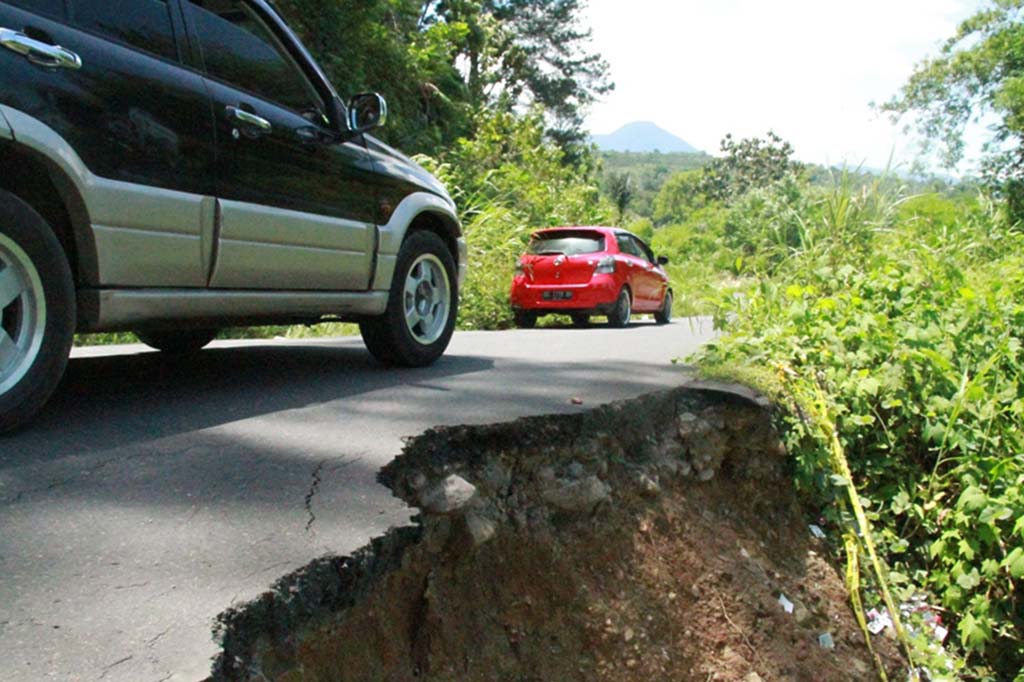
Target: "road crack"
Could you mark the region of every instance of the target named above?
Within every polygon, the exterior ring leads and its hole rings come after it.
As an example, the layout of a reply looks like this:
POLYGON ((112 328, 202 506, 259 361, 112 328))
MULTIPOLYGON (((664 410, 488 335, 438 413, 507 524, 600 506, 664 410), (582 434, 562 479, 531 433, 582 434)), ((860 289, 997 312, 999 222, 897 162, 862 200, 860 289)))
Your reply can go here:
POLYGON ((321 481, 321 475, 327 460, 321 460, 312 473, 312 482, 304 500, 304 504, 308 517, 305 529, 307 533, 312 532, 312 527, 315 522, 316 517, 312 507, 314 498, 318 492, 321 481))
POLYGON ((168 626, 168 628, 160 632, 153 637, 147 640, 147 647, 152 648, 156 643, 156 642, 169 633, 172 628, 168 626))
POLYGON ((102 680, 106 677, 109 672, 114 668, 126 662, 130 661, 133 657, 131 654, 110 664, 102 668, 102 672, 98 679, 102 680))
POLYGON ((313 510, 313 505, 314 499, 318 493, 324 472, 333 472, 346 467, 352 464, 354 460, 343 458, 331 466, 327 466, 331 460, 321 460, 312 473, 312 481, 304 499, 304 506, 308 515, 308 519, 305 528, 306 532, 313 533, 313 526, 316 520, 316 516, 313 510))

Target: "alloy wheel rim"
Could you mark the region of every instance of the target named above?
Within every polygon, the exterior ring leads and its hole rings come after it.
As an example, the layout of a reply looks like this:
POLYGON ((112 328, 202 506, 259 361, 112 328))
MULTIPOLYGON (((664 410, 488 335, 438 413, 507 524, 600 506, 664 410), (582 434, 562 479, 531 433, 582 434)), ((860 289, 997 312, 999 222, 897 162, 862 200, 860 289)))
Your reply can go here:
POLYGON ((39 274, 28 255, 21 247, 6 235, 0 234, 0 395, 7 393, 22 380, 32 366, 40 351, 45 330, 46 310, 45 294, 39 274))
POLYGON ((442 335, 447 325, 450 312, 450 283, 447 272, 439 258, 432 254, 424 254, 415 260, 406 277, 403 296, 405 324, 413 339, 421 345, 428 345, 438 340, 442 335))

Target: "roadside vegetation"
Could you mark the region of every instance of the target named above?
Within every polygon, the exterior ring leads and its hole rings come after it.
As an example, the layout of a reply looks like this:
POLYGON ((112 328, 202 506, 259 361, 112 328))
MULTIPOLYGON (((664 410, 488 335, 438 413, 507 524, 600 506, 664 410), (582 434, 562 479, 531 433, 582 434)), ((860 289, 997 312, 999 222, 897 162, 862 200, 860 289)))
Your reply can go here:
POLYGON ((848 585, 855 610, 890 607, 896 632, 924 679, 1024 681, 1024 352, 1024 226, 1021 222, 1021 127, 1024 32, 1020 1, 999 0, 966 22, 937 58, 921 65, 900 96, 885 106, 895 113, 918 113, 924 132, 937 139, 951 164, 961 158, 963 123, 983 109, 998 117, 979 184, 926 193, 887 173, 870 180, 846 171, 833 172, 829 185, 809 181, 807 170, 785 164, 786 146, 778 139, 723 144, 723 155, 703 170, 671 178, 656 201, 655 245, 702 281, 686 290, 695 309, 713 312, 723 336, 693 358, 706 375, 739 379, 759 387, 775 399, 798 487, 819 512, 836 550, 846 556, 848 585), (943 643, 935 634, 935 616, 949 632, 943 643))
MULTIPOLYGON (((931 606, 904 611, 894 625, 915 665, 928 669, 929 679, 1024 680, 1024 338, 1024 232, 1022 206, 1024 94, 1024 0, 992 0, 943 47, 940 56, 921 65, 901 93, 881 108, 895 115, 909 114, 952 164, 960 159, 965 121, 982 111, 998 120, 978 182, 910 181, 896 173, 810 167, 793 162, 791 146, 777 136, 739 140, 726 136, 719 157, 601 156, 586 144, 580 121, 586 105, 610 87, 602 60, 586 51, 587 30, 577 25, 579 2, 547 0, 447 3, 377 0, 368 3, 280 0, 284 13, 300 8, 309 19, 297 26, 344 92, 379 90, 392 103, 393 124, 382 132, 446 182, 461 212, 472 260, 459 317, 463 329, 500 329, 513 324, 506 299, 514 262, 534 229, 561 224, 620 224, 640 234, 669 259, 678 315, 713 315, 723 335, 694 358, 706 375, 751 382, 776 399, 796 482, 848 566, 847 582, 855 612, 914 603, 931 606), (941 647, 934 635, 934 615, 950 630, 941 647), (339 44, 353 47, 344 57, 327 52, 339 44)), ((294 336, 310 333, 300 328, 261 328, 240 334, 294 336)))
MULTIPOLYGON (((815 190, 791 176, 745 193, 724 210, 713 239, 723 248, 706 250, 735 275, 735 285, 717 293, 715 316, 724 335, 695 358, 707 375, 737 378, 760 387, 784 406, 781 422, 794 463, 798 486, 819 509, 838 547, 844 548, 855 574, 877 554, 883 569, 866 571, 865 606, 884 607, 883 589, 891 589, 895 603, 909 603, 920 594, 952 631, 942 655, 928 636, 913 641, 914 660, 932 670, 932 678, 1014 680, 1024 661, 1024 436, 1024 382, 1021 344, 1024 327, 1024 235, 986 195, 954 200, 936 195, 907 196, 899 183, 883 178, 870 185, 856 185, 840 173, 829 190, 815 190)), ((911 624, 918 633, 930 632, 921 621, 911 624)))

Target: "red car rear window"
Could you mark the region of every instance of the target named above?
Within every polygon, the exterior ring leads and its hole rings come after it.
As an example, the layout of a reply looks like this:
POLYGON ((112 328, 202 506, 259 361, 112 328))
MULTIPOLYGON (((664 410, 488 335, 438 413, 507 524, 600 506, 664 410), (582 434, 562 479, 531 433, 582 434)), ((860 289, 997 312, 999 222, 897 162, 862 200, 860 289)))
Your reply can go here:
POLYGON ((588 230, 571 231, 561 230, 556 232, 542 233, 534 236, 529 245, 528 253, 536 255, 554 254, 571 255, 594 253, 605 251, 605 234, 588 230))

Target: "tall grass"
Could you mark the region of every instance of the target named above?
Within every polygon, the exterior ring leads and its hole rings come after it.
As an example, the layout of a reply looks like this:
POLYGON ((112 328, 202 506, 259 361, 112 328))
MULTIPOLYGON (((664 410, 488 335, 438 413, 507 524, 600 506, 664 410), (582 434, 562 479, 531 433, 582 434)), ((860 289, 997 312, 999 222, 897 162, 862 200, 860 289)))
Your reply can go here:
POLYGON ((889 584, 900 601, 922 594, 953 632, 941 650, 918 614, 909 626, 917 634, 913 656, 937 679, 1020 680, 1024 657, 1024 442, 1019 426, 1024 422, 1024 238, 1005 224, 991 202, 967 202, 939 224, 903 209, 908 202, 897 185, 883 183, 855 188, 839 176, 832 190, 801 207, 802 236, 781 257, 770 225, 743 248, 763 266, 742 297, 721 297, 717 319, 726 334, 699 354, 698 361, 710 373, 755 377, 787 407, 781 422, 795 463, 798 484, 834 527, 865 531, 840 504, 849 485, 859 493, 880 559, 889 568, 867 577, 867 602, 881 601, 876 591, 889 584), (807 395, 821 395, 818 413, 827 414, 835 436, 811 421, 807 395), (835 470, 834 450, 837 446, 848 456, 851 480, 835 470))

